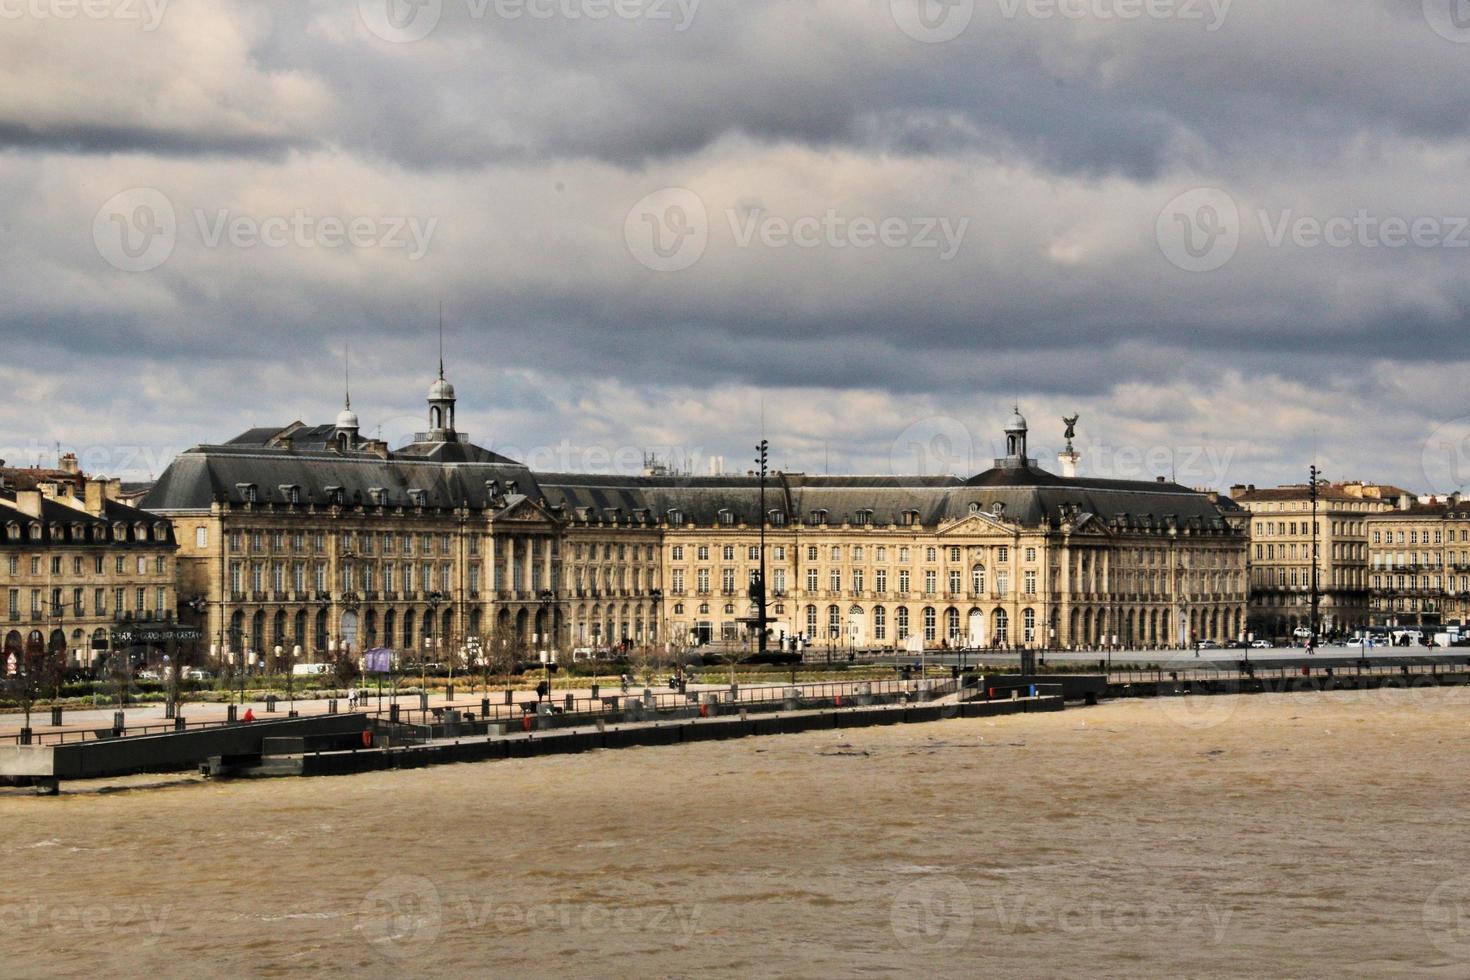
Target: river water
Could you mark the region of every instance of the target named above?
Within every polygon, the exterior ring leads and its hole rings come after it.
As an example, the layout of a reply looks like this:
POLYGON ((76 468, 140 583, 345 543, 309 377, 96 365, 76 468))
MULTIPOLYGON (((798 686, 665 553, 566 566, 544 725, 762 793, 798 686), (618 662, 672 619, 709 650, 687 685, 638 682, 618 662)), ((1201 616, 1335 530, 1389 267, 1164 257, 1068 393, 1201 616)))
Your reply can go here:
POLYGON ((1470 977, 1470 692, 1459 689, 1117 703, 1059 714, 800 735, 325 779, 219 783, 140 776, 115 793, 72 786, 57 800, 0 794, 0 975, 352 975, 771 976, 1380 976, 1400 974, 1470 977))

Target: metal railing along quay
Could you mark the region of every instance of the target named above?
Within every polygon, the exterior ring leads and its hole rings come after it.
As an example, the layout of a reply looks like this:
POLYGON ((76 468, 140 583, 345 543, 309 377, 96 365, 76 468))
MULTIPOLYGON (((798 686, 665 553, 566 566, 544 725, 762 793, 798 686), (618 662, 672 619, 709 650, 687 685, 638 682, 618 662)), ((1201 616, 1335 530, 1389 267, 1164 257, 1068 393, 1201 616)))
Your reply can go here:
MULTIPOLYGON (((553 718, 595 721, 635 710, 652 717, 699 710, 701 705, 718 704, 719 710, 778 710, 793 700, 789 695, 793 685, 735 686, 734 692, 728 687, 682 692, 656 692, 649 688, 625 692, 619 687, 611 693, 588 697, 567 696, 537 701, 507 701, 506 696, 483 698, 468 710, 452 705, 429 706, 422 695, 379 709, 371 705, 361 707, 380 722, 424 728, 443 722, 454 711, 465 721, 520 725, 524 716, 540 714, 543 705, 553 718)), ((953 679, 832 682, 795 685, 797 702, 835 703, 869 697, 876 703, 937 700, 957 692, 959 681, 953 679)))

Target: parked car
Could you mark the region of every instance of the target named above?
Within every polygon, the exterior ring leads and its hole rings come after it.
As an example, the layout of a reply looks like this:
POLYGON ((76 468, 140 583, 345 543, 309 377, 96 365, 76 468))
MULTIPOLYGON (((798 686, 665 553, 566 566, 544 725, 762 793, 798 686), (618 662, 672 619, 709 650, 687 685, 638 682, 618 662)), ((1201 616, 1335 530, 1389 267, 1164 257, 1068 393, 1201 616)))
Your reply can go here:
POLYGON ((1250 645, 1252 649, 1273 649, 1274 645, 1271 641, 1263 639, 1259 639, 1253 641, 1250 645))
POLYGON ((1212 639, 1199 640, 1198 649, 1203 650, 1217 650, 1222 648, 1219 642, 1212 639))
POLYGON ((138 671, 137 676, 137 680, 152 681, 161 681, 163 678, 159 671, 151 669, 145 669, 138 671))
POLYGON ((214 676, 212 672, 199 668, 189 668, 182 673, 184 678, 191 681, 207 681, 212 680, 214 676))

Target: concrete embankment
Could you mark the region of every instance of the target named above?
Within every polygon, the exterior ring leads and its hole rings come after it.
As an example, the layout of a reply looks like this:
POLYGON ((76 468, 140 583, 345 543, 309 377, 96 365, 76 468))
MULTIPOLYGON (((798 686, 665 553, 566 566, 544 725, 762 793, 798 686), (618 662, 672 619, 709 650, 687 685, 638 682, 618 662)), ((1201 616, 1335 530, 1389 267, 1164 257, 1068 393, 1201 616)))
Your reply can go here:
POLYGON ((1192 676, 1174 677, 1165 674, 1158 678, 1109 683, 1105 692, 1108 698, 1142 698, 1190 695, 1236 695, 1314 693, 1387 689, 1415 689, 1470 685, 1470 671, 1409 674, 1387 673, 1357 674, 1319 671, 1311 674, 1285 674, 1250 677, 1241 676, 1223 677, 1192 676))
POLYGON ((663 720, 436 741, 413 745, 365 747, 346 751, 306 752, 263 757, 258 765, 223 771, 219 775, 250 776, 302 775, 307 776, 340 775, 387 769, 524 758, 646 746, 664 746, 759 736, 931 722, 952 718, 979 718, 1064 710, 1064 701, 1058 695, 1007 700, 832 708, 788 712, 663 720))

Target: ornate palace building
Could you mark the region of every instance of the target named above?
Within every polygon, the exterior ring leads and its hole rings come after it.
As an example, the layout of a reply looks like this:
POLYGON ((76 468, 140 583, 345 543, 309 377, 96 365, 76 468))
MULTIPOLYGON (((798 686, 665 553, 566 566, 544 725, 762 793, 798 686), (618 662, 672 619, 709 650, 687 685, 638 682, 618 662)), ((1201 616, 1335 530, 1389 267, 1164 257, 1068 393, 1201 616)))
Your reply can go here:
POLYGON ((1180 646, 1197 639, 1236 639, 1245 628, 1247 535, 1243 513, 1230 502, 1172 484, 1082 479, 1051 474, 1027 457, 1027 422, 1017 414, 1006 428, 1007 455, 976 477, 822 477, 777 473, 767 481, 764 514, 758 478, 539 473, 471 442, 455 429, 455 395, 441 374, 429 392, 429 428, 400 450, 362 436, 349 404, 333 425, 253 429, 223 445, 199 446, 178 456, 143 503, 176 523, 181 596, 203 596, 216 652, 267 652, 300 644, 305 656, 321 657, 345 641, 352 650, 375 646, 456 654, 471 642, 560 650, 620 644, 738 642, 756 615, 747 590, 760 562, 759 535, 764 522, 771 633, 831 647, 1019 647, 1180 646))

